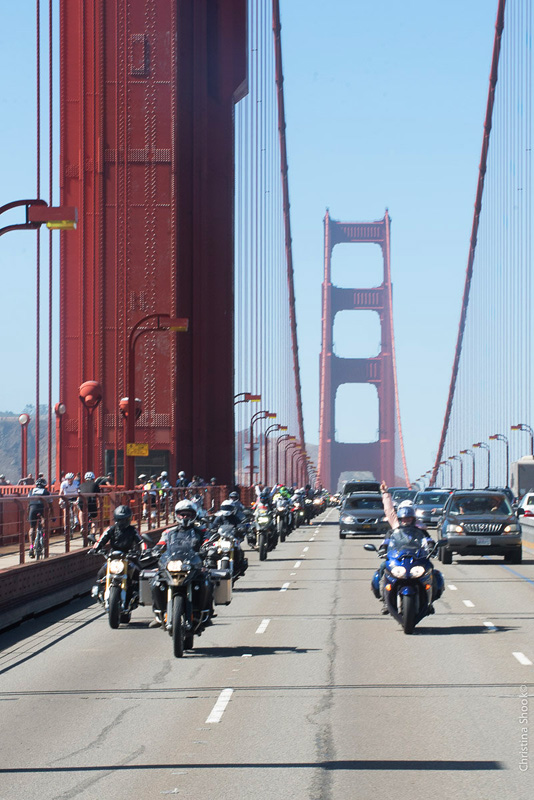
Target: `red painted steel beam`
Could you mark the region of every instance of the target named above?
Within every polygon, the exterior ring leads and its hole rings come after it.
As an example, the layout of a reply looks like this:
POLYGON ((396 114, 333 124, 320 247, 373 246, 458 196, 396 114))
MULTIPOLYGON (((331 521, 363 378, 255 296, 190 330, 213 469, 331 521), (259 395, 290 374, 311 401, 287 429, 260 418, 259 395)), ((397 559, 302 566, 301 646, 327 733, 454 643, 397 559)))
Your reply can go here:
POLYGON ((160 460, 159 467, 217 477, 220 483, 233 482, 234 419, 233 414, 233 104, 246 90, 246 0, 215 3, 208 0, 96 0, 92 3, 60 2, 61 204, 78 207, 79 229, 62 238, 60 296, 60 398, 66 409, 62 423, 61 463, 65 470, 103 470, 105 456, 116 464, 125 443, 118 401, 127 394, 128 339, 137 322, 149 314, 189 318, 189 332, 177 338, 148 333, 136 348, 135 385, 144 411, 136 425, 136 441, 147 443, 160 460), (97 380, 103 387, 103 400, 95 414, 94 450, 82 464, 88 437, 76 388, 86 380, 97 380))
POLYGON ((471 235, 458 334, 444 420, 437 454, 430 482, 430 486, 435 483, 445 444, 453 404, 467 314, 477 239, 480 214, 481 210, 490 137, 496 84, 498 79, 498 69, 504 20, 506 0, 499 0, 496 19, 493 51, 489 82, 489 87, 485 117, 483 138, 471 235))

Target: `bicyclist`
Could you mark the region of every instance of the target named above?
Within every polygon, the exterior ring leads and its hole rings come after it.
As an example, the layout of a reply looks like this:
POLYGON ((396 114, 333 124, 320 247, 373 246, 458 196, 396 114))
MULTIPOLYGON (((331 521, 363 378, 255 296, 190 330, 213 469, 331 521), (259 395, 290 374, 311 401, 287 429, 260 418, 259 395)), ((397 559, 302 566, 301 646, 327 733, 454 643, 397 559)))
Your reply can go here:
POLYGON ((68 472, 65 477, 60 486, 59 498, 59 505, 63 510, 64 524, 64 528, 66 535, 70 533, 70 537, 72 538, 71 522, 70 517, 74 510, 73 504, 76 500, 78 493, 78 489, 74 482, 74 473, 68 472))
POLYGON ((95 474, 91 471, 87 471, 84 476, 84 480, 80 485, 78 489, 78 496, 77 501, 78 509, 78 517, 81 531, 83 534, 84 526, 84 519, 83 519, 85 499, 82 495, 89 495, 87 498, 87 509, 88 533, 90 533, 92 521, 96 519, 98 512, 98 501, 95 495, 100 493, 100 486, 95 479, 95 474))
POLYGON ((28 494, 29 500, 29 506, 28 517, 30 526, 29 531, 29 541, 30 545, 29 554, 30 558, 35 558, 34 545, 36 531, 39 519, 43 517, 45 510, 45 506, 44 497, 48 497, 47 506, 51 501, 51 495, 47 488, 46 480, 43 477, 37 480, 35 487, 30 490, 28 494))

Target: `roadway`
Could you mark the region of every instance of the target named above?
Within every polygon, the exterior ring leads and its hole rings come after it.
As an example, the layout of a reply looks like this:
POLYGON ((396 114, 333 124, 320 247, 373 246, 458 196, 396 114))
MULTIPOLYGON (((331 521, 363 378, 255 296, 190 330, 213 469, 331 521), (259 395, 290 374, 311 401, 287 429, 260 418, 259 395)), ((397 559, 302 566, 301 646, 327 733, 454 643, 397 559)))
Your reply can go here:
POLYGON ((534 792, 534 758, 530 755, 527 772, 520 769, 524 710, 532 725, 534 706, 534 549, 526 547, 523 565, 504 565, 501 559, 462 560, 444 568, 447 587, 434 616, 424 620, 410 637, 390 618, 381 616, 368 584, 379 559, 362 549, 362 541, 338 539, 337 511, 331 509, 310 528, 300 528, 261 565, 253 552, 247 574, 237 585, 231 606, 219 608, 216 622, 196 643, 195 650, 180 660, 172 658, 170 637, 159 629, 147 629, 148 609, 137 609, 131 625, 113 632, 98 607, 83 599, 1 634, 2 752, 0 758, 0 800, 102 800, 149 800, 168 795, 230 799, 290 797, 299 800, 372 800, 380 793, 404 800, 431 795, 440 799, 459 795, 464 800, 530 800, 534 792))

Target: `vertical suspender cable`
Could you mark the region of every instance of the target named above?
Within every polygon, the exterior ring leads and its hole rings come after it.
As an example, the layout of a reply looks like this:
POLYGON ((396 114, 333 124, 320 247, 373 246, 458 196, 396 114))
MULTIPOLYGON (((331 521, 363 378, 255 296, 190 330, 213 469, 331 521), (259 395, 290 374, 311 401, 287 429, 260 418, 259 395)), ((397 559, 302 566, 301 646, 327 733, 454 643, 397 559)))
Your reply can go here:
MULTIPOLYGON (((53 342, 53 246, 52 231, 49 231, 49 273, 48 277, 49 285, 48 348, 48 429, 47 433, 48 449, 48 482, 51 486, 52 478, 52 381, 53 369, 52 364, 53 342)), ((53 206, 53 181, 54 177, 53 168, 53 1, 49 0, 49 205, 53 206)))
POLYGON ((492 119, 495 91, 497 81, 502 32, 504 27, 504 15, 506 0, 499 0, 495 30, 495 34, 490 77, 490 82, 484 126, 484 131, 472 229, 462 304, 458 335, 444 421, 436 459, 433 470, 430 484, 434 484, 443 452, 448 429, 456 385, 466 319, 476 246, 480 213, 481 209, 492 119))
MULTIPOLYGON (((36 279, 36 373, 35 428, 35 474, 38 475, 40 459, 39 454, 40 432, 39 418, 40 404, 40 271, 40 230, 37 228, 36 279)), ((36 137, 37 141, 36 182, 36 195, 40 200, 41 184, 40 178, 41 164, 40 158, 41 138, 40 116, 41 112, 41 79, 40 50, 41 46, 40 25, 40 0, 36 0, 36 62, 37 84, 36 111, 37 116, 36 137)))

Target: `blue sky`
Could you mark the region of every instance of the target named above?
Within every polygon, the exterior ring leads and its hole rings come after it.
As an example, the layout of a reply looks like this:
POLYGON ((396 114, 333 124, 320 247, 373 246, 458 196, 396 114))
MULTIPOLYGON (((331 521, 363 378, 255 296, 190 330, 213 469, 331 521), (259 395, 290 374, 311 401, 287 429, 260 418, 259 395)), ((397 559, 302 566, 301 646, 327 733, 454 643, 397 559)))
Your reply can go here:
MULTIPOLYGON (((301 373, 307 441, 318 442, 318 368, 321 332, 321 286, 323 275, 323 218, 327 205, 333 218, 351 221, 380 219, 388 207, 392 220, 392 269, 397 357, 401 407, 409 471, 413 479, 432 465, 439 438, 450 376, 466 266, 487 93, 497 0, 448 0, 447 4, 418 0, 383 0, 379 3, 357 0, 333 0, 327 5, 317 0, 281 0, 281 7, 292 231, 301 373)), ((23 0, 4 9, 0 37, 0 73, 3 77, 0 95, 0 204, 35 193, 34 140, 34 42, 27 37, 35 7, 35 0, 23 0)), ((33 235, 14 232, 0 239, 0 258, 3 291, 0 297, 0 333, 3 341, 1 409, 20 410, 32 398, 34 382, 33 235)), ((338 323, 337 348, 340 355, 368 356, 377 351, 377 324, 365 328, 348 318, 338 323)), ((378 272, 375 258, 353 246, 345 253, 335 253, 334 274, 353 284, 353 269, 361 286, 378 272)), ((342 434, 374 438, 375 419, 364 404, 341 407, 338 422, 342 434)))
MULTIPOLYGON (((496 0, 450 0, 446 3, 429 3, 422 0, 367 2, 340 0, 328 4, 312 1, 281 0, 281 7, 293 251, 296 276, 297 316, 307 441, 318 441, 318 363, 321 341, 321 286, 323 275, 323 218, 327 205, 333 218, 358 221, 382 218, 387 207, 392 218, 392 272, 398 375, 402 419, 409 471, 412 480, 432 466, 439 439, 451 372, 467 258, 479 163, 497 4, 496 0)), ((364 399, 362 406, 339 408, 338 433, 364 437, 362 426, 376 429, 375 417, 364 399)), ((364 284, 369 254, 359 252, 360 246, 347 246, 337 273, 351 285, 374 285, 372 280, 364 284)), ((338 337, 339 355, 367 357, 377 352, 377 327, 373 325, 368 339, 355 325, 353 344, 338 337)), ((348 339, 352 322, 346 321, 343 333, 348 339)))

